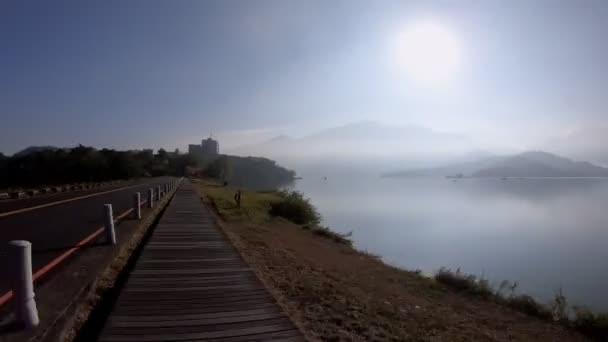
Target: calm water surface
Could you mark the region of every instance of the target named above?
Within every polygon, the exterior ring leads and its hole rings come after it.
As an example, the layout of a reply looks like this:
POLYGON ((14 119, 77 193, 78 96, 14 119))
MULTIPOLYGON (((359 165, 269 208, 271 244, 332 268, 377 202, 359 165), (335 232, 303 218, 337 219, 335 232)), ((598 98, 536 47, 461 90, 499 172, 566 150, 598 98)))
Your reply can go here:
POLYGON ((326 224, 338 232, 352 232, 356 247, 382 256, 386 262, 406 268, 434 272, 441 267, 460 268, 465 272, 484 276, 496 284, 505 279, 519 282, 519 290, 546 301, 561 287, 571 303, 587 306, 594 309, 608 310, 608 179, 461 179, 455 182, 447 179, 400 179, 332 177, 326 180, 321 177, 308 177, 296 182, 295 188, 304 192, 318 208, 326 224))

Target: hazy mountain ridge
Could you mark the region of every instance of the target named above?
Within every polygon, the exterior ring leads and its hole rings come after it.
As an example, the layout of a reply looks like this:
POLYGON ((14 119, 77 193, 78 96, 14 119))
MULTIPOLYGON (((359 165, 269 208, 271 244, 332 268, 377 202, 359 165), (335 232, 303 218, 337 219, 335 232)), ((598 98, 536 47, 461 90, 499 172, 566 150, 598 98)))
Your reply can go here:
POLYGON ((382 176, 387 177, 433 177, 442 176, 487 177, 608 177, 608 169, 583 161, 575 161, 549 153, 540 151, 530 151, 510 156, 499 156, 483 158, 477 161, 458 164, 453 164, 438 168, 416 169, 405 170, 387 173, 382 176))
POLYGON ((326 159, 333 160, 337 159, 360 160, 370 158, 378 158, 405 159, 412 158, 445 160, 449 157, 462 154, 475 149, 474 145, 467 136, 454 133, 436 131, 422 126, 412 125, 388 125, 372 121, 362 121, 329 128, 297 138, 281 135, 259 143, 232 148, 227 152, 238 155, 262 155, 275 159, 287 158, 291 160, 301 159, 316 160, 326 159))

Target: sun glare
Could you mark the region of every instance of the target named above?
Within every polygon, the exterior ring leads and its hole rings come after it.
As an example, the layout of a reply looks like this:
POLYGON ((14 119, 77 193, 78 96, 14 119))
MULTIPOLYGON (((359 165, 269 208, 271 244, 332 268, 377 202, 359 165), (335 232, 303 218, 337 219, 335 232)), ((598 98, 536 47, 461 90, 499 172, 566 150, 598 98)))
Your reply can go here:
POLYGON ((458 70, 460 64, 461 54, 460 44, 456 36, 448 29, 434 21, 427 20, 427 21, 416 22, 409 26, 398 35, 396 52, 397 64, 414 80, 418 83, 425 85, 433 85, 442 84, 451 79, 458 70))

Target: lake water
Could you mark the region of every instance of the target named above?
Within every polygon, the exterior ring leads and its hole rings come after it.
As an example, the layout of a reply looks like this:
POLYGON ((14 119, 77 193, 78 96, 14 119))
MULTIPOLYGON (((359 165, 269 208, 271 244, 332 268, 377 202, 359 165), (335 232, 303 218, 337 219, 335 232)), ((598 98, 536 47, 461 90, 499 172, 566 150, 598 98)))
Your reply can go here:
POLYGON ((443 266, 486 277, 496 285, 503 279, 519 282, 519 292, 530 294, 545 302, 561 287, 571 304, 585 305, 593 309, 608 310, 608 179, 461 179, 454 181, 447 179, 388 179, 376 177, 329 177, 328 181, 320 177, 308 177, 297 181, 295 188, 305 193, 319 210, 326 225, 339 232, 353 232, 355 247, 381 256, 385 262, 406 268, 434 272, 443 266))

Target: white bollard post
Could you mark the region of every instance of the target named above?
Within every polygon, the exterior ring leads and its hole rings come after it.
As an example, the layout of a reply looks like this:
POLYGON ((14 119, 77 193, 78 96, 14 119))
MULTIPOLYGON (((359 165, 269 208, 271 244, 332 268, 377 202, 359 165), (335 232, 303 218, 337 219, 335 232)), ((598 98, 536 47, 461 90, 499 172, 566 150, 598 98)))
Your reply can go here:
POLYGON ((148 195, 148 208, 153 208, 154 206, 154 190, 153 188, 149 188, 148 195))
POLYGON ((140 192, 136 192, 134 195, 133 203, 134 207, 134 215, 135 219, 140 220, 142 216, 141 215, 141 196, 140 192))
POLYGON ((31 243, 23 240, 9 241, 11 260, 13 269, 10 275, 13 290, 16 320, 17 323, 29 329, 35 327, 39 324, 39 319, 36 305, 32 274, 31 251, 31 243))
POLYGON ((106 240, 106 243, 113 245, 117 244, 116 243, 116 236, 115 234, 114 223, 112 205, 110 204, 105 204, 104 207, 104 224, 106 240))

